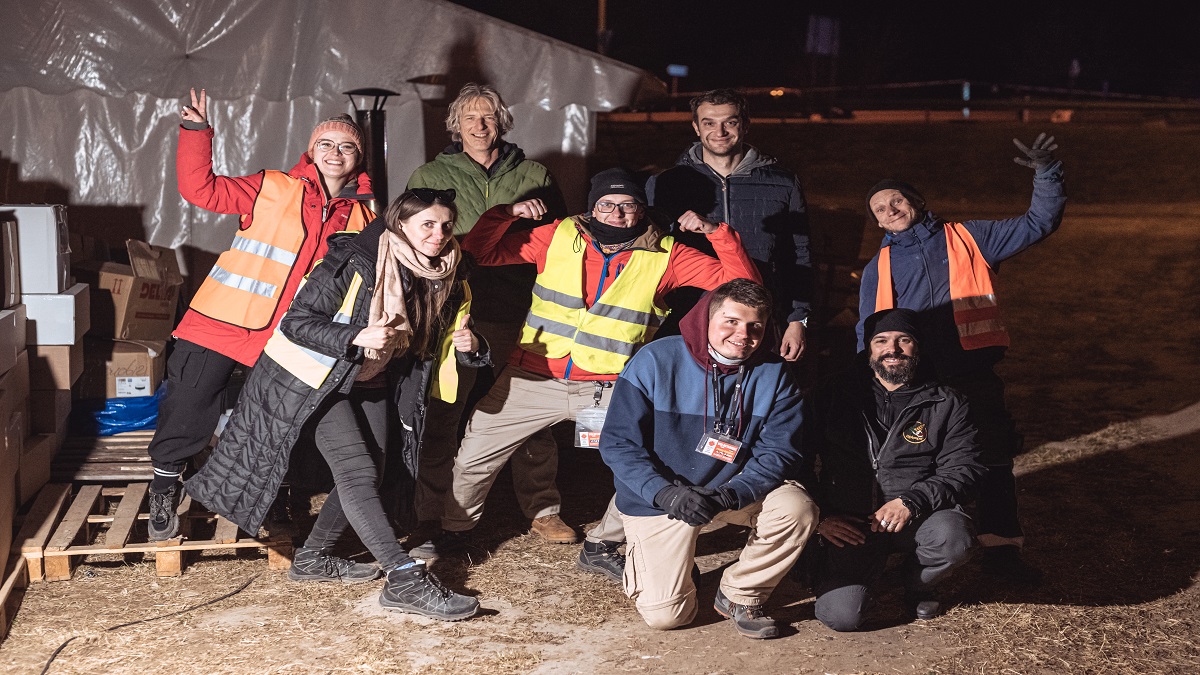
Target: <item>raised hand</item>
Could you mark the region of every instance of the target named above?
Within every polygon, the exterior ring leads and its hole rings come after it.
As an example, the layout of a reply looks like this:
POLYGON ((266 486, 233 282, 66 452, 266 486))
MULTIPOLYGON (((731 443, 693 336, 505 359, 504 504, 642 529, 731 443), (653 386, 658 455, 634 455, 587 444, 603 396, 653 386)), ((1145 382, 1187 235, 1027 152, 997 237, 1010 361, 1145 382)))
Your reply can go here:
POLYGON ((181 118, 185 121, 203 124, 208 124, 206 108, 206 93, 204 89, 201 89, 198 97, 196 91, 193 87, 190 91, 191 105, 183 107, 181 111, 181 118))
POLYGON ((512 216, 534 220, 541 220, 547 213, 547 209, 543 201, 535 198, 509 205, 508 210, 510 215, 512 216))
POLYGON ((679 217, 678 222, 680 230, 691 232, 699 232, 705 234, 710 234, 718 229, 718 225, 710 222, 693 211, 689 210, 679 217))
POLYGON ((1027 158, 1015 157, 1013 162, 1032 168, 1039 171, 1054 162, 1053 152, 1058 148, 1053 136, 1048 137, 1043 131, 1033 142, 1030 146, 1026 146, 1014 137, 1013 142, 1020 151, 1025 154, 1027 158))

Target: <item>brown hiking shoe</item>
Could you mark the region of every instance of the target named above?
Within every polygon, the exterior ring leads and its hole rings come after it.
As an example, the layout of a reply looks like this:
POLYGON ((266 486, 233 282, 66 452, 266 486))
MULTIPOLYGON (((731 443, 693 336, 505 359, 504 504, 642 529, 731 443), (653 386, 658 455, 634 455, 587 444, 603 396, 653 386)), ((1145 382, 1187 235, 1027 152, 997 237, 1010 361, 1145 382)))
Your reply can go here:
POLYGON ((571 528, 556 514, 552 514, 531 520, 531 530, 539 535, 549 543, 564 544, 572 544, 577 542, 577 533, 571 528))

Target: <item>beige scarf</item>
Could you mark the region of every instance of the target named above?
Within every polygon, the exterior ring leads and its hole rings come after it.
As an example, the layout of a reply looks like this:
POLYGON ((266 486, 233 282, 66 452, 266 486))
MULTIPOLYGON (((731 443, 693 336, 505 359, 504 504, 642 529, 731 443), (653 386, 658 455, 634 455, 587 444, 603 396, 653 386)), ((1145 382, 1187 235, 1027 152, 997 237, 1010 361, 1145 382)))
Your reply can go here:
POLYGON ((388 326, 396 329, 399 334, 398 339, 391 348, 383 350, 364 348, 364 362, 356 381, 367 381, 381 373, 394 354, 403 352, 409 345, 412 335, 412 327, 408 318, 402 279, 401 265, 416 276, 433 281, 435 314, 427 319, 434 322, 450 292, 455 271, 461 254, 458 242, 452 237, 440 254, 432 258, 415 250, 405 238, 388 229, 380 238, 377 259, 375 287, 369 310, 369 326, 388 326))

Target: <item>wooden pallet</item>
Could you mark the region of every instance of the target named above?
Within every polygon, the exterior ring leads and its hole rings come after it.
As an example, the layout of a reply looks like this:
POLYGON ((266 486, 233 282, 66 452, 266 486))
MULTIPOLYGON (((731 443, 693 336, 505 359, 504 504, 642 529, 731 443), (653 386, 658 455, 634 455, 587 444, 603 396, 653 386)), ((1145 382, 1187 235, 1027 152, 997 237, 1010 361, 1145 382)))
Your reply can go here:
POLYGON ((18 609, 29 581, 26 560, 19 555, 13 555, 8 562, 6 575, 0 576, 0 641, 6 637, 12 621, 18 609))
POLYGON ((199 509, 193 510, 191 498, 185 495, 179 507, 180 536, 160 543, 145 541, 144 527, 135 528, 139 521, 147 521, 149 513, 142 511, 149 484, 140 482, 118 487, 107 487, 97 484, 84 484, 73 490, 70 484, 52 483, 41 489, 14 543, 27 563, 30 581, 68 581, 80 559, 86 555, 107 554, 154 554, 157 576, 180 576, 184 570, 187 551, 247 548, 265 548, 270 569, 285 569, 290 566, 293 546, 288 532, 273 533, 265 537, 241 537, 237 526, 224 518, 199 509), (98 541, 103 532, 104 542, 98 541))
POLYGON ((52 463, 51 480, 57 482, 95 482, 114 481, 118 482, 149 481, 153 476, 153 468, 147 449, 154 435, 154 430, 128 432, 105 437, 67 437, 52 463))

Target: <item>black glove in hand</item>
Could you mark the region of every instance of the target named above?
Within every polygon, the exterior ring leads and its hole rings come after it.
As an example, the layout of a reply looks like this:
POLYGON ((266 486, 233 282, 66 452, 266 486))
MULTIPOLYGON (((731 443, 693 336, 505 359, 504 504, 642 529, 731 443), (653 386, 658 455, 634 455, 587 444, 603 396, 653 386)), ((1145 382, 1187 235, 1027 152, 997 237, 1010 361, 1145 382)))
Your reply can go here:
POLYGON ((714 490, 697 486, 673 485, 661 489, 654 498, 655 505, 664 510, 670 519, 680 520, 691 526, 699 527, 710 523, 717 513, 725 510, 715 497, 718 493, 714 490))
POLYGON ((1040 171, 1054 162, 1053 151, 1058 148, 1053 136, 1047 137, 1045 133, 1041 133, 1030 146, 1026 146, 1014 137, 1013 142, 1020 151, 1025 154, 1027 158, 1015 157, 1014 162, 1040 171))
POLYGON ((714 498, 718 503, 722 510, 735 510, 739 508, 739 500, 736 492, 729 487, 725 486, 717 489, 715 492, 714 498))

